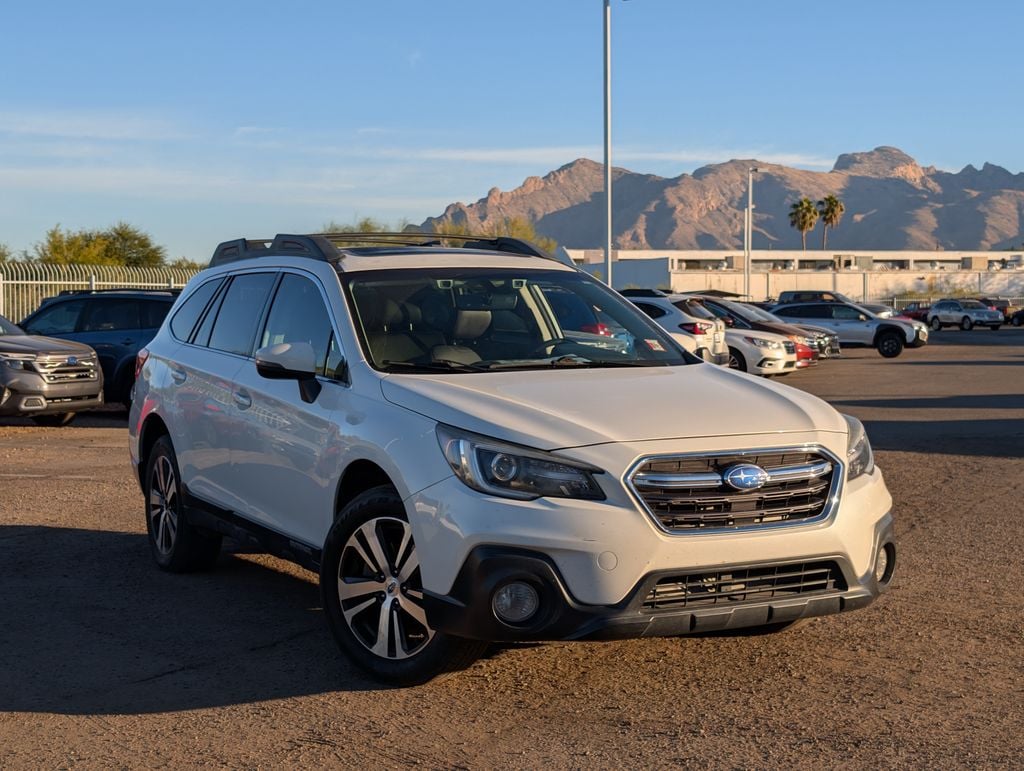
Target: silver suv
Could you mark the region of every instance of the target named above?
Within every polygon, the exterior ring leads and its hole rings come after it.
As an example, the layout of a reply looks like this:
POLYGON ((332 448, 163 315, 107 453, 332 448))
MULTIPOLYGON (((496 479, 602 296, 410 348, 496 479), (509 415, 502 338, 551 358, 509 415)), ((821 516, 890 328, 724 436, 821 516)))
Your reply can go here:
POLYGON ((946 326, 959 326, 963 331, 971 330, 975 325, 986 326, 993 330, 998 330, 1004 321, 1004 315, 999 311, 990 309, 977 300, 970 300, 944 299, 932 305, 927 314, 926 321, 933 330, 937 331, 946 326))
POLYGON ((370 236, 362 234, 227 242, 186 288, 157 335, 143 352, 129 422, 129 449, 144 495, 150 550, 159 568, 174 572, 213 566, 225 534, 319 572, 324 614, 339 647, 360 666, 388 682, 416 683, 471 662, 488 643, 675 635, 753 627, 779 632, 803 619, 867 607, 891 582, 895 560, 892 502, 862 424, 809 394, 702 362, 618 294, 585 273, 512 239, 471 239, 468 249, 442 245, 447 236, 398 234, 383 248, 364 246, 370 236), (560 327, 563 292, 579 297, 617 337, 560 327))
POLYGON ((773 314, 793 323, 809 323, 835 331, 843 346, 865 346, 875 348, 883 357, 892 358, 899 356, 905 347, 917 348, 928 343, 928 327, 921 322, 879 317, 862 306, 837 302, 780 305, 771 309, 773 314))

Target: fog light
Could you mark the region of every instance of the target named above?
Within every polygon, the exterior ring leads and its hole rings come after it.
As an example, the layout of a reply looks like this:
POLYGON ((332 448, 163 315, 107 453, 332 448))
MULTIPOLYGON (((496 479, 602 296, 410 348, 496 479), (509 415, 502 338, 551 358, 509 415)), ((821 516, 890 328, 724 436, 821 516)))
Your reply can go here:
POLYGON ((878 585, 886 585, 891 579, 895 564, 895 548, 891 543, 887 543, 880 548, 876 557, 874 576, 878 585))
POLYGON ((499 619, 507 623, 514 624, 522 623, 532 617, 536 612, 539 606, 539 596, 534 587, 527 583, 519 581, 513 581, 502 586, 494 594, 492 600, 492 607, 495 614, 499 619))

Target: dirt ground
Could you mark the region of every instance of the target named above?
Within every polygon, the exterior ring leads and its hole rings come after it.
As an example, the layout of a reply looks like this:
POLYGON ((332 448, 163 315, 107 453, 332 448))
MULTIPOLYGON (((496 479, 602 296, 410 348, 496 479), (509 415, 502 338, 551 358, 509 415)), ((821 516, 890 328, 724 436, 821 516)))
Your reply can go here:
POLYGON ((1019 767, 1024 765, 1024 472, 1024 330, 938 332, 931 345, 891 361, 861 350, 785 380, 864 420, 895 501, 900 564, 892 591, 866 610, 818 620, 798 630, 774 636, 653 639, 605 643, 538 645, 498 649, 465 672, 413 689, 383 689, 357 672, 337 651, 322 616, 314 576, 269 556, 224 556, 213 574, 177 576, 156 571, 147 549, 141 495, 129 472, 124 413, 84 416, 68 429, 42 429, 22 420, 0 420, 0 768, 398 766, 493 768, 586 767, 1019 767))

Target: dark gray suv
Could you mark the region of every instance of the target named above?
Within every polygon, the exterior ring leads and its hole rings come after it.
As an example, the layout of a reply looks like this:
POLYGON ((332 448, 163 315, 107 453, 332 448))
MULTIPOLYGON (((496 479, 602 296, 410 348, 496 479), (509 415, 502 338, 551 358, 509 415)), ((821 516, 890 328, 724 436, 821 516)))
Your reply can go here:
POLYGON ((26 334, 17 326, 0 316, 0 416, 28 416, 39 425, 60 426, 70 422, 77 411, 100 406, 103 402, 103 376, 93 349, 81 343, 26 334))

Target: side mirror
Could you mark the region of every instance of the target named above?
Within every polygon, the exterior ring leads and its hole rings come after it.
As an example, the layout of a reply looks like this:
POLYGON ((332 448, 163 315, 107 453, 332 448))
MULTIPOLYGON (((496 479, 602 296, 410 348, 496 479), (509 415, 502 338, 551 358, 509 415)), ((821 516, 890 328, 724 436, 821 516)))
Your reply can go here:
POLYGON ((721 318, 723 321, 726 327, 732 327, 734 326, 734 322, 733 318, 726 316, 721 318))
POLYGON ((259 349, 255 355, 256 370, 263 378, 279 380, 298 380, 301 398, 308 403, 312 403, 320 393, 321 386, 316 377, 316 365, 315 354, 311 345, 303 342, 277 344, 259 349))
POLYGON ((859 314, 858 318, 859 318, 860 321, 868 321, 869 317, 864 314, 859 314))

